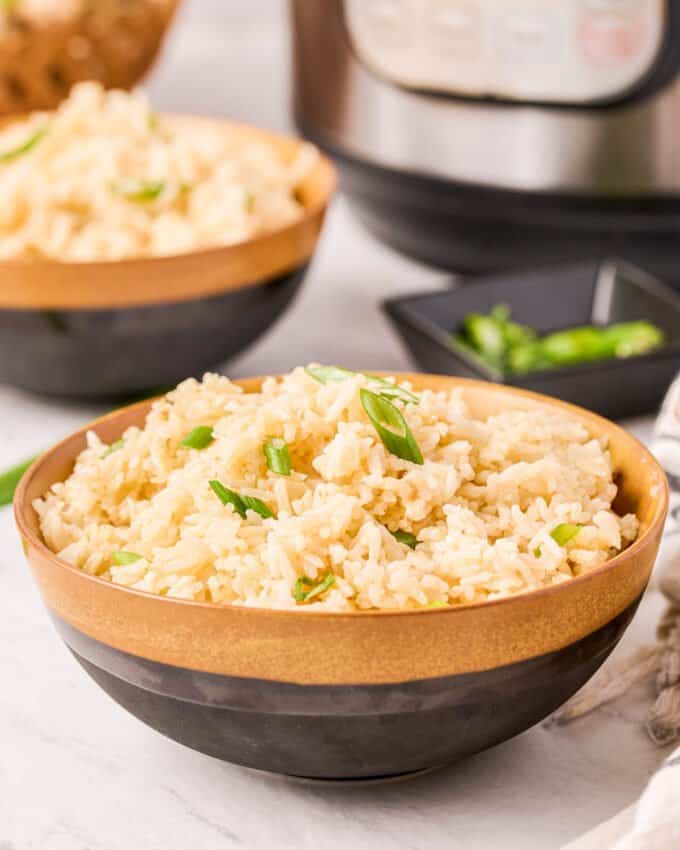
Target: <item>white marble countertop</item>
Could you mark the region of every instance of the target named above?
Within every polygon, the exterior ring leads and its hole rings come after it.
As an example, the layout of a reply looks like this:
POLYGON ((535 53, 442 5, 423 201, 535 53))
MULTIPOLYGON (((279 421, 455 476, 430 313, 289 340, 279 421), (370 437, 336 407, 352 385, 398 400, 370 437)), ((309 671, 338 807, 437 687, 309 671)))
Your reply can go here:
MULTIPOLYGON (((552 850, 633 802, 664 754, 651 744, 640 727, 647 695, 643 687, 622 702, 566 727, 538 727, 501 746, 449 768, 407 783, 359 788, 309 785, 260 774, 212 760, 161 737, 121 710, 85 676, 58 639, 28 574, 9 510, 0 511, 0 844, 0 850, 202 850, 240 845, 248 850, 292 849, 423 850, 552 850)), ((341 200, 331 213, 321 248, 299 299, 271 333, 226 370, 232 377, 285 369, 311 359, 363 367, 395 369, 413 366, 376 306, 387 295, 443 286, 445 277, 401 259, 369 238, 341 200)), ((151 84, 162 107, 226 114, 278 127, 288 126, 283 3, 221 5, 218 0, 192 0, 151 84)), ((38 451, 101 411, 97 406, 62 404, 0 386, 0 469, 38 451)), ((618 652, 651 640, 662 603, 654 591, 648 594, 618 652)), ((649 419, 629 424, 645 440, 649 437, 649 419)))

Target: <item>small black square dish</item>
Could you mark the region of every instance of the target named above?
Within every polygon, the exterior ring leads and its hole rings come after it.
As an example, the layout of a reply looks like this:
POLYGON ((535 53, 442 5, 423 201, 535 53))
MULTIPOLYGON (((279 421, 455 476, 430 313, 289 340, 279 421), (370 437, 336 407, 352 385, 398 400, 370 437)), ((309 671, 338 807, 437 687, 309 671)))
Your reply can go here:
POLYGON ((423 371, 494 381, 550 395, 577 404, 614 420, 656 411, 671 381, 680 370, 680 296, 640 269, 616 260, 605 260, 527 270, 466 280, 459 287, 427 294, 389 299, 382 305, 423 371), (500 304, 507 306, 514 321, 530 327, 540 336, 563 330, 590 325, 604 327, 618 323, 645 320, 657 326, 664 334, 664 344, 646 353, 627 357, 617 357, 521 373, 504 372, 492 366, 458 343, 455 337, 469 314, 488 314, 500 304))

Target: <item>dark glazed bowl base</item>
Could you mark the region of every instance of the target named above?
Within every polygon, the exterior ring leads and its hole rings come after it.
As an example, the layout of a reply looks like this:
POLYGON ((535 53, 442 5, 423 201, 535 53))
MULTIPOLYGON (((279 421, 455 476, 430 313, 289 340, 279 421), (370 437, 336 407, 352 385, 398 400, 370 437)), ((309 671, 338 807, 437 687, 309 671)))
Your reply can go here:
POLYGON ((274 280, 202 299, 121 309, 73 310, 0 310, 0 382, 43 394, 79 399, 116 399, 171 386, 188 377, 201 377, 204 372, 219 365, 240 352, 265 332, 283 313, 295 295, 306 273, 305 266, 274 280))
POLYGON ((509 739, 536 724, 558 708, 594 674, 616 645, 636 610, 639 599, 609 623, 584 638, 556 652, 486 671, 385 685, 302 685, 216 675, 161 664, 125 653, 98 642, 54 617, 58 630, 83 668, 116 702, 157 731, 193 749, 242 766, 307 779, 340 780, 388 779, 446 765, 509 739))

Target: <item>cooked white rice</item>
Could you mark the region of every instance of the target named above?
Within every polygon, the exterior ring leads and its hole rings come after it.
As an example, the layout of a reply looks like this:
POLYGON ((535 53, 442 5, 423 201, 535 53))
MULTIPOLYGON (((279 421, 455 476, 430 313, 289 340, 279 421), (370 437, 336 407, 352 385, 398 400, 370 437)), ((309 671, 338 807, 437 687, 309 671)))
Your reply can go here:
POLYGON ((259 393, 245 393, 225 377, 209 374, 200 382, 188 380, 154 404, 143 429, 131 427, 110 451, 92 431, 70 477, 35 503, 45 541, 62 559, 83 570, 122 585, 168 596, 227 604, 336 611, 378 608, 406 608, 482 601, 555 585, 602 563, 633 541, 639 529, 634 515, 620 517, 610 508, 617 491, 605 442, 592 437, 582 423, 548 408, 508 411, 481 421, 470 416, 460 390, 419 392, 419 405, 397 402, 425 459, 422 466, 388 453, 359 401, 360 387, 379 388, 363 375, 323 385, 299 368, 281 379, 267 378, 259 393), (218 499, 208 483, 214 478, 240 494, 258 497, 277 517, 264 519, 252 510, 245 519, 218 499), (269 471, 262 444, 273 435, 287 442, 293 470, 289 478, 269 471), (306 575, 309 588, 332 573, 334 583, 314 600, 299 605, 293 597, 297 581, 306 575), (197 426, 213 426, 215 441, 202 450, 181 447, 182 440, 197 426), (581 525, 577 535, 563 546, 550 536, 558 524, 581 525), (132 564, 116 565, 112 553, 123 551, 143 556, 132 564), (389 532, 410 532, 420 541, 413 551, 389 532))
POLYGON ((154 115, 143 93, 107 92, 97 83, 79 84, 55 113, 36 113, 0 132, 0 258, 48 258, 66 261, 118 260, 131 257, 175 254, 209 246, 232 244, 286 225, 302 217, 302 208, 294 193, 318 157, 315 148, 305 144, 293 162, 285 162, 272 146, 253 136, 207 123, 183 126, 154 115))

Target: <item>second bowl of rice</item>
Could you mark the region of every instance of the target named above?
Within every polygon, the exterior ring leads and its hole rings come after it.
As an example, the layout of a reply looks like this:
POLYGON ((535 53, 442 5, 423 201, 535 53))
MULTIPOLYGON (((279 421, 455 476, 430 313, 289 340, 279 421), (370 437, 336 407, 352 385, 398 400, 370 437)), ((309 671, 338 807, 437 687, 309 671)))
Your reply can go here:
POLYGON ((186 375, 199 375, 242 350, 281 316, 299 287, 315 249, 336 181, 334 168, 311 144, 220 119, 156 114, 143 93, 109 92, 92 83, 77 86, 55 113, 34 113, 0 130, 0 188, 4 201, 0 220, 0 381, 50 394, 86 397, 126 396, 160 386, 170 386, 186 375))
POLYGON ((568 404, 507 388, 439 376, 385 376, 311 364, 282 377, 233 382, 217 374, 187 381, 163 398, 116 412, 67 439, 35 464, 16 493, 16 513, 29 561, 58 630, 83 666, 115 699, 157 729, 189 746, 238 763, 294 775, 327 778, 364 778, 410 772, 445 763, 510 737, 554 710, 591 676, 615 645, 633 615, 654 563, 667 506, 667 488, 661 468, 643 447, 617 426, 568 404))

